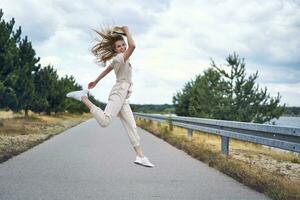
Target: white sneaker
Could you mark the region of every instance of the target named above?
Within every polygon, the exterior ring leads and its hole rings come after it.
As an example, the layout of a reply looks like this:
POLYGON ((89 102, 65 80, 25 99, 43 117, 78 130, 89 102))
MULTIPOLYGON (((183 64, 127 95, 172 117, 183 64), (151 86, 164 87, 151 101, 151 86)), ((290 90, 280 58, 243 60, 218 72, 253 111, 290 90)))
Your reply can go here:
POLYGON ((90 90, 83 89, 85 90, 80 90, 67 93, 66 96, 70 98, 77 99, 75 100, 81 101, 81 97, 83 96, 87 96, 87 95, 89 91, 90 90))
POLYGON ((145 156, 142 158, 138 156, 136 156, 136 161, 135 159, 134 163, 137 164, 148 167, 153 167, 156 166, 152 164, 146 156, 145 156))

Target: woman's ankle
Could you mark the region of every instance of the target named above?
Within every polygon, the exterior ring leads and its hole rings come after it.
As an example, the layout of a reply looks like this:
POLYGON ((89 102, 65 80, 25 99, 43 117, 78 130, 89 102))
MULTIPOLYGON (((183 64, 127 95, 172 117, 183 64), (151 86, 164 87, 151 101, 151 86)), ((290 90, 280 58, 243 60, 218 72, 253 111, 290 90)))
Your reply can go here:
POLYGON ((83 101, 84 100, 88 100, 88 97, 86 96, 81 96, 81 100, 83 101))
POLYGON ((90 110, 94 109, 92 108, 96 106, 89 100, 87 96, 82 96, 81 99, 84 104, 88 107, 90 112, 92 111, 90 110))

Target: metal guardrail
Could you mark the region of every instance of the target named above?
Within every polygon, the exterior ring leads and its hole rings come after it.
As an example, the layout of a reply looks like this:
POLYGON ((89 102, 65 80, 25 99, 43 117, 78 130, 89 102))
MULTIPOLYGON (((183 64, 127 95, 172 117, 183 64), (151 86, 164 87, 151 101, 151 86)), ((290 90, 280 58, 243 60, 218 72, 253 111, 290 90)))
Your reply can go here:
POLYGON ((200 118, 188 117, 172 116, 168 116, 157 114, 134 113, 134 117, 138 118, 163 122, 168 122, 180 127, 187 128, 189 137, 192 137, 193 133, 193 130, 197 130, 208 133, 215 134, 221 136, 221 148, 222 154, 228 155, 229 151, 229 138, 232 138, 240 140, 264 145, 281 149, 300 153, 300 128, 295 127, 291 127, 272 125, 261 124, 242 122, 219 120, 200 118))

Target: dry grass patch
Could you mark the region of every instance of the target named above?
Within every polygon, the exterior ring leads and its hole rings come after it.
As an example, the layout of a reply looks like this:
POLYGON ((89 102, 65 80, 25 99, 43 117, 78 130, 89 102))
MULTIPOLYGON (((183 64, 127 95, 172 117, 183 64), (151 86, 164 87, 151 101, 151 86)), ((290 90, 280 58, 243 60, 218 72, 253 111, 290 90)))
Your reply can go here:
POLYGON ((282 152, 278 152, 260 145, 234 140, 230 141, 230 156, 224 156, 220 153, 221 141, 219 136, 194 131, 192 140, 188 138, 186 129, 178 127, 174 127, 170 129, 167 123, 159 123, 146 120, 137 120, 137 124, 141 127, 153 133, 157 136, 165 140, 178 148, 183 150, 193 157, 207 164, 232 177, 242 183, 260 192, 264 193, 273 199, 280 200, 293 200, 300 199, 300 180, 298 171, 292 171, 292 165, 295 164, 295 168, 299 169, 298 156, 297 154, 282 152), (266 157, 277 162, 288 162, 289 164, 282 167, 289 171, 289 175, 283 173, 283 170, 273 170, 272 166, 276 168, 280 166, 273 163, 267 164, 267 160, 266 157), (256 161, 256 157, 261 161, 261 162, 256 161))
MULTIPOLYGON (((300 159, 299 154, 295 153, 272 148, 263 146, 263 145, 246 142, 240 141, 241 140, 230 139, 229 151, 231 156, 236 159, 243 161, 251 165, 255 165, 263 168, 269 171, 277 172, 293 180, 300 181, 300 159)), ((221 152, 221 140, 220 136, 205 133, 197 131, 193 131, 193 142, 199 144, 206 144, 212 151, 221 152)), ((173 133, 184 137, 188 138, 186 129, 179 127, 173 127, 173 133)))
POLYGON ((65 130, 91 118, 91 114, 87 113, 80 115, 64 113, 56 114, 51 116, 34 114, 35 113, 30 112, 28 118, 25 118, 23 113, 17 114, 10 112, 12 111, 7 112, 1 111, 0 114, 0 118, 1 122, 0 127, 0 163, 7 160, 13 156, 23 152, 44 141, 64 131, 65 130))

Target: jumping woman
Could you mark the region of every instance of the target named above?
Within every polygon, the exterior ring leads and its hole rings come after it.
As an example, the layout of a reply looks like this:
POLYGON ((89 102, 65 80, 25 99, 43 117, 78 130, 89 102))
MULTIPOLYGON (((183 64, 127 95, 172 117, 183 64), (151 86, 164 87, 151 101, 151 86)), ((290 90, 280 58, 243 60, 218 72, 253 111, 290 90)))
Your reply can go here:
POLYGON ((130 142, 136 153, 136 159, 133 163, 148 167, 154 167, 147 157, 143 155, 143 152, 140 145, 140 138, 138 134, 136 124, 129 102, 129 97, 131 96, 133 83, 132 82, 132 67, 129 58, 135 49, 135 44, 131 34, 127 26, 119 27, 108 28, 101 31, 96 31, 101 38, 101 40, 90 51, 96 56, 97 60, 105 66, 107 61, 111 60, 111 62, 101 74, 93 81, 88 84, 88 89, 94 88, 101 79, 114 69, 116 77, 116 81, 111 90, 108 98, 108 102, 103 112, 103 110, 95 105, 89 100, 87 95, 89 91, 85 89, 83 90, 69 92, 66 96, 82 102, 88 107, 91 113, 101 127, 107 127, 112 121, 115 116, 119 117, 128 135, 130 142), (128 48, 122 35, 127 36, 128 48))

